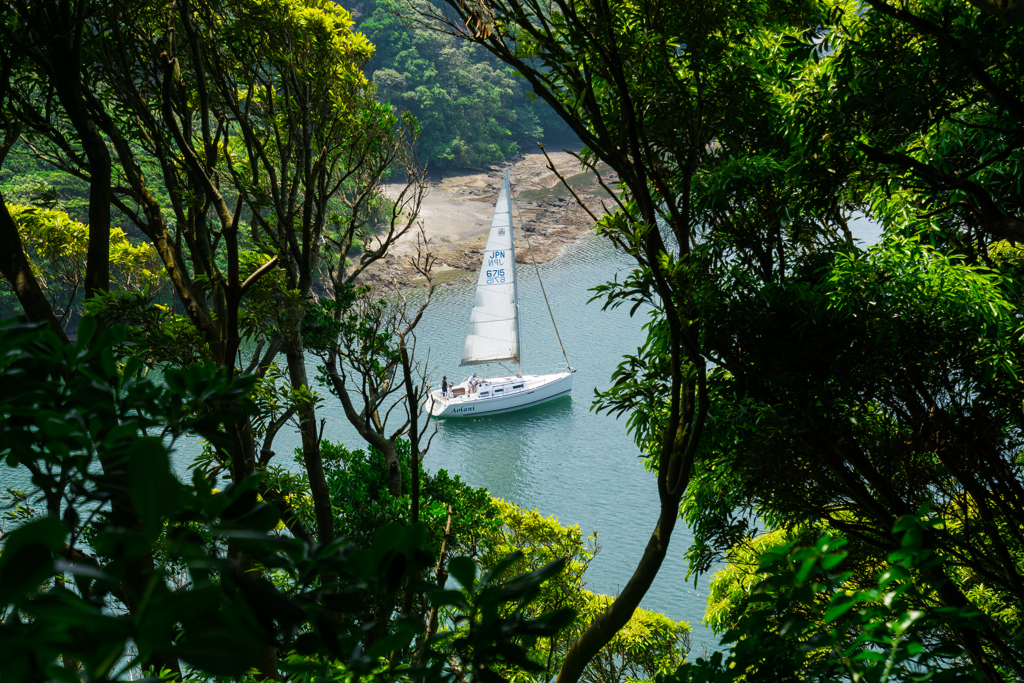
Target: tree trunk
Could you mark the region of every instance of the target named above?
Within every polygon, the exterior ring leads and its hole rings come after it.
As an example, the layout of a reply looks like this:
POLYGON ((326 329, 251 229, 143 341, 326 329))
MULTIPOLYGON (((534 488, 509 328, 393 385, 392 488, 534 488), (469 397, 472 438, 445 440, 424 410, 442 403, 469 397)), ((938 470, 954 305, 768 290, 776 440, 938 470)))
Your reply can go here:
POLYGON ((256 667, 262 680, 280 680, 280 675, 277 665, 277 653, 275 644, 262 643, 258 661, 256 667))
POLYGON ((0 194, 0 268, 0 272, 10 284, 23 308, 26 316, 31 322, 46 323, 67 344, 68 339, 33 273, 15 222, 7 207, 2 194, 0 194))
POLYGON ((256 464, 255 445, 250 423, 248 419, 243 419, 235 423, 225 425, 226 431, 232 439, 231 450, 229 454, 231 475, 234 482, 238 482, 254 473, 256 464))
POLYGON ((412 363, 408 349, 403 338, 399 348, 403 375, 406 388, 406 396, 410 419, 409 434, 411 457, 411 509, 410 522, 414 524, 419 522, 420 500, 420 432, 419 427, 420 403, 420 392, 414 387, 412 375, 412 363))
MULTIPOLYGON (((312 402, 303 401, 297 408, 299 418, 302 443, 303 460, 309 482, 310 490, 313 501, 317 527, 315 535, 320 542, 329 542, 335 537, 334 520, 329 488, 324 471, 315 416, 315 408, 312 402)), ((305 359, 301 338, 297 333, 289 336, 285 341, 285 350, 291 384, 294 390, 308 386, 305 359)))
POLYGON ((396 498, 402 496, 402 476, 397 446, 395 440, 391 439, 387 439, 383 451, 387 472, 387 479, 388 491, 391 496, 396 498))
POLYGON ((88 299, 98 293, 109 291, 109 261, 112 188, 112 165, 111 156, 91 106, 96 103, 84 82, 81 33, 86 29, 83 17, 87 3, 83 1, 78 4, 75 15, 61 10, 56 5, 45 6, 36 17, 39 25, 41 48, 34 56, 37 64, 45 70, 59 100, 78 136, 88 162, 89 186, 89 230, 85 282, 85 295, 88 299))
POLYGON ((658 522, 650 538, 637 567, 619 596, 610 604, 606 611, 597 617, 572 645, 566 655, 555 683, 574 683, 579 680, 586 667, 599 652, 631 618, 656 577, 665 558, 678 515, 681 496, 672 496, 663 501, 658 522))

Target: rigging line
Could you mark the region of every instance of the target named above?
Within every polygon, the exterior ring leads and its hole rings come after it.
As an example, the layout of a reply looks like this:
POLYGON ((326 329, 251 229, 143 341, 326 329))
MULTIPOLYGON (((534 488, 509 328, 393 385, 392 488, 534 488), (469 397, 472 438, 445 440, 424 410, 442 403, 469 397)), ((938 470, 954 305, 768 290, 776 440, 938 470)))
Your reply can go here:
POLYGON ((571 366, 568 360, 550 305, 534 254, 532 249, 521 213, 517 198, 511 192, 510 186, 510 194, 515 205, 519 218, 522 230, 528 246, 533 264, 534 264, 540 286, 553 326, 555 333, 567 367, 571 370, 571 366))

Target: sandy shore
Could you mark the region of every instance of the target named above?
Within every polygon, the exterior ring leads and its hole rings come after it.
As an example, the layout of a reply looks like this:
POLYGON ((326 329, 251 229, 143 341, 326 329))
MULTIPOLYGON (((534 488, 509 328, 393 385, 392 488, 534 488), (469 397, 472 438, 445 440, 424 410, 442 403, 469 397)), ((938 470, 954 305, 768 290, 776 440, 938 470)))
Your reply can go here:
MULTIPOLYGON (((477 272, 481 264, 482 254, 503 175, 504 167, 493 166, 486 170, 477 172, 449 171, 433 175, 420 211, 420 217, 430 244, 430 250, 437 260, 433 270, 435 280, 441 282, 477 272)), ((594 221, 577 203, 550 169, 544 155, 539 152, 517 156, 508 166, 513 188, 534 255, 539 263, 556 258, 564 248, 592 228, 594 221)), ((389 256, 369 269, 367 280, 389 284, 410 285, 423 279, 406 263, 417 247, 416 234, 407 234, 393 247, 389 256)), ((549 150, 549 154, 559 172, 566 178, 595 215, 603 213, 601 198, 608 198, 591 173, 582 171, 578 160, 566 152, 549 150)), ((514 213, 518 263, 529 262, 529 252, 519 224, 519 216, 514 213)), ((602 169, 606 182, 615 181, 615 175, 602 169)), ((397 193, 398 186, 385 187, 389 193, 397 193)))

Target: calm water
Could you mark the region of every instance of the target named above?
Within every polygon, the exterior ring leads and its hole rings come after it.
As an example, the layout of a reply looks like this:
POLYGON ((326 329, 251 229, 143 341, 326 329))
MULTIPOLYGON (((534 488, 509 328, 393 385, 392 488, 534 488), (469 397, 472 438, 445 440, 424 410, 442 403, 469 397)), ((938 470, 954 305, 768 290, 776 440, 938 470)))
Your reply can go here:
MULTIPOLYGON (((588 236, 568 248, 562 258, 539 266, 570 363, 577 368, 572 395, 531 409, 490 417, 437 421, 437 431, 424 464, 431 471, 445 469, 474 486, 487 488, 492 495, 555 517, 564 525, 579 525, 585 535, 596 531, 601 548, 586 577, 590 591, 615 595, 628 580, 657 520, 658 506, 655 478, 640 465, 639 450, 626 432, 626 421, 590 411, 594 391, 608 388, 612 372, 623 354, 634 352, 643 341, 643 312, 630 319, 627 307, 602 312, 600 302, 589 303, 590 289, 628 268, 630 262, 598 237, 588 236)), ((424 358, 428 349, 436 383, 443 373, 459 382, 475 368, 458 368, 476 280, 468 278, 439 287, 418 329, 417 357, 424 358)), ((686 567, 681 556, 692 539, 685 528, 677 527, 667 560, 642 605, 691 623, 695 654, 718 641, 701 625, 709 578, 685 582, 686 567)), ((563 361, 532 266, 517 265, 522 316, 522 351, 525 372, 541 372, 563 361)), ((322 417, 329 418, 324 436, 356 445, 362 441, 348 425, 335 398, 328 395, 322 417)), ((498 365, 485 375, 505 374, 498 365)))
MULTIPOLYGON (((654 476, 642 469, 638 450, 626 432, 625 421, 590 411, 594 390, 607 389, 612 372, 623 354, 634 352, 643 340, 644 313, 630 319, 628 307, 602 312, 600 302, 589 303, 589 289, 625 271, 631 263, 598 237, 588 236, 568 248, 562 257, 540 267, 569 359, 577 371, 572 395, 532 409, 486 418, 440 421, 424 466, 433 472, 444 468, 474 486, 487 488, 492 495, 557 518, 564 525, 579 525, 585 534, 596 532, 601 548, 586 577, 589 590, 614 596, 628 580, 656 522, 658 507, 654 476)), ((460 382, 469 372, 458 366, 476 278, 468 278, 439 287, 418 329, 418 358, 425 358, 429 348, 432 376, 438 384, 442 373, 460 382)), ((689 623, 693 630, 693 656, 715 647, 717 638, 701 624, 710 576, 686 582, 686 566, 681 556, 693 539, 685 528, 677 526, 665 563, 642 605, 689 623)), ((528 372, 542 372, 562 361, 532 266, 519 266, 524 368, 528 372)), ((319 389, 326 402, 318 417, 328 418, 324 436, 357 447, 363 443, 345 419, 338 402, 324 389, 319 389)), ((300 443, 296 434, 282 432, 275 445, 280 465, 292 465, 288 453, 300 443)), ((29 486, 22 473, 2 468, 0 486, 22 488, 29 486)), ((875 241, 874 228, 861 221, 856 234, 868 243, 875 241)), ((183 471, 194 454, 187 448, 178 453, 177 466, 183 471)), ((491 374, 503 374, 497 366, 491 374)))
MULTIPOLYGON (((647 318, 641 310, 631 319, 628 306, 603 312, 600 301, 589 303, 590 289, 628 270, 632 260, 615 251, 606 241, 590 234, 569 247, 561 257, 539 267, 570 363, 577 369, 571 396, 530 409, 489 417, 436 421, 437 431, 423 465, 430 471, 445 469, 474 486, 486 487, 492 495, 555 517, 564 525, 578 525, 586 535, 596 531, 600 549, 586 576, 589 590, 614 596, 628 581, 657 521, 658 505, 655 478, 640 465, 638 449, 626 431, 626 421, 590 411, 595 389, 608 389, 613 371, 625 353, 634 353, 645 339, 641 327, 647 318)), ((443 374, 458 382, 479 366, 458 367, 475 288, 475 276, 439 287, 418 329, 417 357, 424 358, 429 349, 432 376, 438 385, 443 374)), ((686 581, 686 564, 681 557, 693 539, 687 528, 677 524, 666 561, 641 605, 689 623, 693 631, 691 657, 717 647, 717 637, 702 625, 710 575, 686 581)), ((563 361, 532 265, 518 265, 524 371, 542 372, 563 361)), ((359 445, 361 440, 347 422, 336 400, 322 389, 328 400, 320 416, 329 418, 324 436, 359 445)), ((850 225, 862 245, 877 241, 877 229, 862 217, 850 225)), ((484 375, 506 374, 499 366, 484 375)))

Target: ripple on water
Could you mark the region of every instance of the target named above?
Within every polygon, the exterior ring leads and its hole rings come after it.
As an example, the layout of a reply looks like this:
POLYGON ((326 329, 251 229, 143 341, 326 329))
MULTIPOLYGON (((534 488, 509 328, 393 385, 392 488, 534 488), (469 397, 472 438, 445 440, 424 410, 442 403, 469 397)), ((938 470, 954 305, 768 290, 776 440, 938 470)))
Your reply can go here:
MULTIPOLYGON (((630 318, 628 307, 602 311, 602 301, 591 302, 591 288, 625 272, 631 262, 603 239, 590 235, 569 246, 560 258, 539 266, 569 360, 577 370, 572 396, 530 409, 490 417, 440 421, 424 466, 433 471, 444 469, 474 486, 488 488, 490 494, 558 518, 562 524, 578 524, 586 535, 597 531, 601 550, 587 574, 588 587, 597 593, 616 594, 627 582, 655 524, 659 507, 654 479, 639 463, 639 452, 626 431, 625 420, 596 414, 590 409, 595 389, 606 389, 622 354, 634 352, 643 343, 644 310, 630 318)), ((441 374, 459 382, 475 368, 458 367, 474 294, 475 278, 464 278, 439 287, 417 330, 417 358, 429 357, 432 377, 438 382, 441 374)), ((701 624, 707 591, 707 578, 699 580, 696 587, 685 581, 686 567, 681 555, 692 540, 686 529, 678 526, 672 550, 642 605, 691 623, 696 654, 718 642, 701 624)), ((526 372, 541 372, 563 361, 532 263, 518 265, 523 353, 526 372)), ((320 391, 327 399, 320 415, 328 420, 324 436, 351 444, 362 443, 326 390, 320 391)), ((498 366, 483 368, 485 374, 505 374, 498 366)), ((278 452, 298 446, 298 437, 290 436, 292 442, 278 452)))
MULTIPOLYGON (((645 339, 641 326, 647 319, 645 310, 630 318, 628 307, 603 311, 601 301, 587 303, 593 295, 591 288, 625 272, 630 261, 601 238, 589 236, 570 246, 560 259, 539 266, 570 362, 577 368, 572 397, 499 417, 441 421, 427 461, 429 469, 445 469, 476 486, 486 486, 492 494, 557 517, 563 524, 578 524, 586 535, 596 530, 601 548, 586 577, 592 591, 615 595, 628 580, 656 522, 658 506, 654 477, 643 470, 638 449, 626 432, 625 421, 590 411, 594 390, 608 388, 612 372, 624 353, 635 352, 645 339)), ((688 620, 694 630, 695 653, 718 642, 701 624, 707 592, 707 579, 686 583, 682 554, 692 538, 685 528, 677 528, 673 549, 644 602, 645 607, 666 612, 671 618, 688 620)), ((457 367, 475 283, 469 279, 451 284, 431 305, 431 315, 423 317, 419 343, 429 346, 442 374, 462 379, 457 367)), ((528 372, 562 360, 532 265, 518 265, 523 336, 523 354, 528 372)))
MULTIPOLYGON (((625 421, 590 411, 594 390, 608 388, 611 375, 624 353, 633 353, 643 340, 644 311, 631 318, 626 307, 602 312, 601 302, 588 303, 591 288, 626 270, 630 261, 601 238, 588 236, 568 247, 561 258, 539 266, 570 362, 577 368, 572 396, 537 407, 490 418, 441 421, 424 465, 431 471, 445 469, 473 486, 486 487, 491 494, 558 518, 562 524, 578 524, 586 535, 596 530, 601 548, 587 575, 590 590, 614 595, 626 584, 656 522, 658 507, 654 478, 642 469, 637 448, 626 432, 625 421)), ((475 284, 469 277, 438 288, 417 332, 417 358, 429 357, 431 373, 437 383, 443 373, 460 381, 469 371, 458 367, 475 284)), ((686 568, 681 556, 692 539, 684 528, 678 527, 670 554, 642 605, 692 624, 696 655, 717 641, 701 624, 709 581, 701 578, 695 587, 684 580, 686 568)), ((529 373, 563 362, 532 265, 519 265, 524 360, 529 373)), ((319 416, 327 420, 323 436, 357 447, 363 442, 347 422, 338 403, 325 388, 318 389, 325 402, 319 416)), ((282 433, 275 444, 278 465, 297 468, 290 455, 301 442, 295 433, 282 433)), ((195 447, 178 450, 175 464, 182 472, 197 452, 195 447)), ((13 486, 12 470, 4 471, 2 485, 13 486)), ((310 377, 315 377, 317 360, 309 358, 310 377)))

